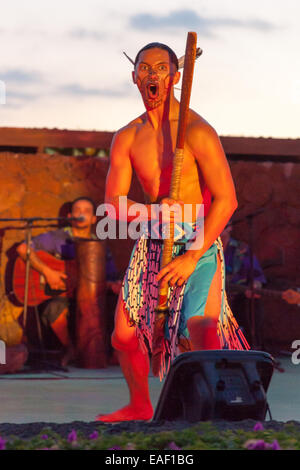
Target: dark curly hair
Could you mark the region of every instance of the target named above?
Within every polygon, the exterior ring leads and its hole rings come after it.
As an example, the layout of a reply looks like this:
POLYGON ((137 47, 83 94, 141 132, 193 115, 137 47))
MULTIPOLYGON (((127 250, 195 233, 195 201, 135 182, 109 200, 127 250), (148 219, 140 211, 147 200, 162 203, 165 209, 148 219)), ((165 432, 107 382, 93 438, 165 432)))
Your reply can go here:
POLYGON ((96 205, 94 201, 89 197, 84 196, 80 196, 71 202, 71 206, 70 210, 72 211, 73 207, 74 207, 75 203, 82 200, 87 201, 92 205, 93 209, 93 212, 95 215, 96 211, 96 205))
POLYGON ((140 55, 143 51, 155 48, 157 48, 165 50, 169 53, 170 60, 176 67, 177 71, 179 67, 178 63, 178 59, 174 51, 168 46, 162 43, 157 42, 153 42, 144 46, 137 54, 134 63, 135 67, 137 63, 140 55))

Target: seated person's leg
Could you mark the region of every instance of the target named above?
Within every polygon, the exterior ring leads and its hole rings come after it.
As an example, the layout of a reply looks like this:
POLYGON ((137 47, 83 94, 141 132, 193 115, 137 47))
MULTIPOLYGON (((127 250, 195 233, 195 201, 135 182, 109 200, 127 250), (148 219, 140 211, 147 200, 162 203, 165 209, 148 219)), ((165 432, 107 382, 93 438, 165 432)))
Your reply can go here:
POLYGON ((243 292, 235 295, 230 304, 231 309, 234 314, 234 316, 240 327, 248 342, 251 343, 252 338, 251 337, 251 327, 250 318, 249 301, 243 292))
POLYGON ((58 338, 65 350, 64 356, 62 360, 62 365, 66 365, 74 356, 74 348, 73 343, 70 336, 69 327, 69 311, 70 305, 69 300, 65 297, 57 297, 48 302, 42 313, 42 319, 44 324, 49 325, 57 338, 58 338))

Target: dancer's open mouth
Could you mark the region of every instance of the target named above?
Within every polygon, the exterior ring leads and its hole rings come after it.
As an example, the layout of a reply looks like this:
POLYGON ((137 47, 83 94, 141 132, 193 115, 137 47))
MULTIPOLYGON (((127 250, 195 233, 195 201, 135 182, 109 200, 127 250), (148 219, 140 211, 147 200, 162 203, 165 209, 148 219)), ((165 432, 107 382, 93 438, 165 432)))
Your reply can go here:
POLYGON ((157 84, 151 83, 147 85, 147 87, 149 98, 154 99, 156 99, 158 96, 159 88, 157 84))

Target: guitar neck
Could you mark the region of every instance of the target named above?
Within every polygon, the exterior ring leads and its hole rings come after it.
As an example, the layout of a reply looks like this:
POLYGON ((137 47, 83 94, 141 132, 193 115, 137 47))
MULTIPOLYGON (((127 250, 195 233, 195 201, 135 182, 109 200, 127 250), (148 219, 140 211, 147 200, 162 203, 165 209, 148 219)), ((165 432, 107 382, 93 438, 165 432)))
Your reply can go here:
MULTIPOLYGON (((282 297, 282 292, 278 290, 257 288, 253 289, 253 291, 256 295, 257 294, 264 296, 277 297, 282 297)), ((240 292, 245 292, 249 289, 251 292, 251 287, 249 286, 240 285, 231 283, 227 286, 228 291, 235 292, 233 291, 240 292)))

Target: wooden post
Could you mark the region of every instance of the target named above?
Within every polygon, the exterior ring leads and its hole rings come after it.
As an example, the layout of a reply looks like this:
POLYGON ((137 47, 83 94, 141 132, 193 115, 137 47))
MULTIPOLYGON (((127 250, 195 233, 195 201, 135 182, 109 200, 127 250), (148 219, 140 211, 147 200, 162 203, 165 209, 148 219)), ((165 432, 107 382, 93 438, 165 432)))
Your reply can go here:
POLYGON ((108 344, 107 339, 106 317, 105 298, 106 291, 105 248, 105 242, 98 240, 76 240, 76 254, 78 274, 76 298, 76 353, 77 363, 79 367, 94 369, 107 367, 108 344))

